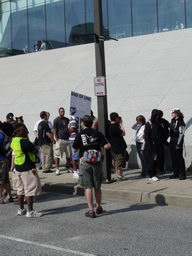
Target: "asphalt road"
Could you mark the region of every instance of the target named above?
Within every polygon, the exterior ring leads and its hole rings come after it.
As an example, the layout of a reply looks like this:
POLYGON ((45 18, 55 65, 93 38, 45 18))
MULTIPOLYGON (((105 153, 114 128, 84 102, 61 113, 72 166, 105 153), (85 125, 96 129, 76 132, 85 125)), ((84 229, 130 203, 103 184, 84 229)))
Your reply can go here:
POLYGON ((192 256, 192 213, 191 209, 185 209, 169 207, 166 206, 162 207, 154 205, 136 204, 121 202, 104 202, 103 206, 106 211, 104 215, 100 216, 95 219, 86 218, 84 215, 87 209, 86 201, 81 197, 70 197, 65 195, 50 193, 46 193, 41 195, 35 204, 35 208, 43 212, 44 216, 37 219, 29 219, 24 216, 20 217, 16 216, 17 208, 17 204, 12 204, 0 205, 0 256, 38 256, 43 256, 50 255, 59 256, 63 255, 70 256, 80 255, 85 256, 115 255, 144 256, 167 256, 192 256))

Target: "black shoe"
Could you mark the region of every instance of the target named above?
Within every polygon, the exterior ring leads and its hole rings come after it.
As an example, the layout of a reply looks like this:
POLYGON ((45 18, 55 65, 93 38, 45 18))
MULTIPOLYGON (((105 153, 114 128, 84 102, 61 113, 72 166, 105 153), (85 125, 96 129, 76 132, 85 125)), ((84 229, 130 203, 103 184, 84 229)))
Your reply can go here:
POLYGON ((173 175, 170 176, 169 179, 176 179, 180 177, 178 176, 173 174, 173 175))
POLYGON ((96 218, 95 212, 93 211, 89 211, 85 213, 85 216, 91 218, 96 218))
POLYGON ((185 180, 186 178, 186 176, 182 176, 178 179, 181 180, 185 180))
POLYGON ((97 215, 104 213, 104 211, 102 207, 103 206, 99 206, 96 210, 96 214, 99 214, 97 215))
POLYGON ((53 173, 53 171, 49 170, 45 170, 47 171, 43 171, 43 173, 53 173))

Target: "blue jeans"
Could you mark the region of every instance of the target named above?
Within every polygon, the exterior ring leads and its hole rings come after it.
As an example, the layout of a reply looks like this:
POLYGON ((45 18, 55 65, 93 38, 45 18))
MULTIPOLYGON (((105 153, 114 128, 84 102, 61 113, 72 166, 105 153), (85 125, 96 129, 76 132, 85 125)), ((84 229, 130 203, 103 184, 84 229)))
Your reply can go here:
POLYGON ((142 143, 136 142, 136 146, 139 157, 141 162, 142 170, 142 175, 145 176, 147 175, 146 169, 144 156, 142 150, 141 151, 142 145, 142 143))

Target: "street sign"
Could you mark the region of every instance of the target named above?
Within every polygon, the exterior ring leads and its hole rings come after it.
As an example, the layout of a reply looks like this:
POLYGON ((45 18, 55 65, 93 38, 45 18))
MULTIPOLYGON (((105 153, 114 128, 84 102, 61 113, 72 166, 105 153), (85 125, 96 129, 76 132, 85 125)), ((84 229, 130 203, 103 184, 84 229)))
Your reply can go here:
POLYGON ((95 76, 94 81, 95 95, 98 96, 104 96, 106 95, 106 91, 105 78, 104 76, 98 76, 100 77, 96 77, 95 76))

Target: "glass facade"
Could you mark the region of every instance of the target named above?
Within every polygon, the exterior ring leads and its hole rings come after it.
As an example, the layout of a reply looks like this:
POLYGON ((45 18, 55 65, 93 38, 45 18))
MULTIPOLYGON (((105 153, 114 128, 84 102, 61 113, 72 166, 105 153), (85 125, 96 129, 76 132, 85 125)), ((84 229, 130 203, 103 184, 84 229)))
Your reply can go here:
MULTIPOLYGON (((94 4, 94 0, 0 0, 0 57, 5 53, 11 55, 37 51, 62 47, 92 42, 94 41, 93 30, 94 13, 93 8, 94 4)), ((127 37, 154 33, 187 28, 192 27, 192 0, 102 0, 103 10, 103 16, 104 32, 107 38, 109 37, 117 39, 127 37)))

